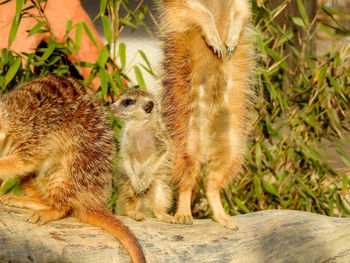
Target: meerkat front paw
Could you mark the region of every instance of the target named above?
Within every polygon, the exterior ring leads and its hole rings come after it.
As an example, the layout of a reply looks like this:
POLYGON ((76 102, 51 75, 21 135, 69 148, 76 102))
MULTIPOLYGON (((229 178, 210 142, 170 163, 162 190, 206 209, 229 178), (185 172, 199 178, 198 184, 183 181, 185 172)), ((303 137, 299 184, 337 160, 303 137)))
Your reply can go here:
POLYGON ((193 224, 193 217, 190 215, 181 215, 177 214, 175 215, 176 223, 181 224, 193 224))
POLYGON ((217 31, 215 29, 216 33, 215 31, 212 35, 206 34, 205 38, 207 45, 211 47, 212 48, 214 53, 219 57, 217 58, 221 58, 223 57, 224 49, 219 35, 217 31))
POLYGON ((129 211, 128 210, 127 215, 137 221, 141 221, 145 220, 145 216, 142 212, 138 211, 129 211))
POLYGON ((228 229, 235 230, 239 230, 239 228, 236 222, 229 216, 225 215, 226 216, 220 216, 212 218, 215 220, 213 221, 215 221, 224 227, 228 229))
POLYGON ((146 185, 143 181, 139 180, 138 181, 133 183, 132 186, 133 190, 137 196, 143 196, 148 190, 148 185, 146 185))
POLYGON ((239 35, 231 35, 233 36, 229 36, 225 43, 226 49, 226 54, 227 56, 231 56, 232 52, 233 53, 237 46, 239 38, 239 35))
POLYGON ((177 221, 175 217, 163 212, 154 212, 155 216, 160 220, 165 222, 170 223, 176 224, 177 222, 177 221))

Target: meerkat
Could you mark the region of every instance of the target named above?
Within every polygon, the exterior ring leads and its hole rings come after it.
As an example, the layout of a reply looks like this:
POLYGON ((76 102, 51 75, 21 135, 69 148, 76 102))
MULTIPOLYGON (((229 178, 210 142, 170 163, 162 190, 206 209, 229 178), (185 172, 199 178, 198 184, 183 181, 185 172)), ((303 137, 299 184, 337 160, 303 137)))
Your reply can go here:
POLYGON ((114 136, 109 126, 108 114, 103 106, 98 100, 90 89, 84 87, 72 78, 46 76, 23 84, 6 94, 0 97, 0 181, 6 181, 16 176, 21 178, 21 184, 24 196, 0 195, 0 201, 8 205, 32 209, 33 211, 27 219, 28 222, 41 224, 60 219, 70 214, 87 223, 101 227, 119 239, 127 249, 134 262, 146 262, 143 252, 136 238, 128 228, 107 209, 105 201, 109 194, 112 178, 112 167, 114 156, 114 136))
POLYGON ((117 207, 121 209, 122 213, 136 220, 142 220, 150 216, 152 212, 158 219, 168 222, 174 222, 174 218, 167 213, 172 204, 172 190, 170 185, 171 173, 171 155, 169 141, 158 109, 158 105, 153 95, 148 92, 137 89, 126 91, 110 108, 114 115, 123 121, 124 125, 121 131, 121 139, 119 157, 119 178, 117 182, 119 193, 117 203, 117 207))
POLYGON ((249 115, 250 80, 253 64, 253 47, 251 43, 252 30, 249 25, 250 13, 250 4, 248 0, 163 0, 160 7, 160 32, 164 56, 162 64, 163 73, 162 80, 162 113, 171 141, 173 154, 174 178, 178 187, 177 207, 175 216, 178 223, 192 223, 191 205, 201 173, 205 169, 204 187, 214 220, 229 229, 238 229, 237 224, 225 213, 220 198, 220 190, 226 186, 242 167, 246 145, 249 115))

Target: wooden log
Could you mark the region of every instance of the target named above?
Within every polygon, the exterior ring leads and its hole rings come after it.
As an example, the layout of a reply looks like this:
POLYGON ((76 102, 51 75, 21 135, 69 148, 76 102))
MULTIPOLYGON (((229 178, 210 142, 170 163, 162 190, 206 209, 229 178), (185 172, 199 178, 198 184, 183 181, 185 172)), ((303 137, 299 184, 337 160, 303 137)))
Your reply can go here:
MULTIPOLYGON (((240 227, 239 231, 231 231, 223 228, 209 219, 195 220, 193 225, 175 225, 164 223, 154 219, 138 222, 126 217, 119 217, 132 230, 139 240, 144 250, 148 262, 237 262, 241 263, 270 262, 350 262, 350 219, 342 218, 335 218, 304 212, 289 210, 268 210, 234 217, 240 227)), ((119 262, 130 262, 130 258, 120 242, 104 231, 96 227, 81 223, 73 218, 68 218, 42 226, 29 224, 25 220, 28 210, 6 207, 0 204, 0 262, 119 262)))

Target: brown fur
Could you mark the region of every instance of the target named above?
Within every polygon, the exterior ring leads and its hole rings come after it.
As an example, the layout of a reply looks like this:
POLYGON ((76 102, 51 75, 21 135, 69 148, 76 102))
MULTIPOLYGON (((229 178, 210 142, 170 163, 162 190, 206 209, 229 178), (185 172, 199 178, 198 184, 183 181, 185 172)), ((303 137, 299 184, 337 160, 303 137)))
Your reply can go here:
POLYGON ((92 92, 71 78, 48 76, 24 84, 0 98, 0 181, 5 181, 13 177, 18 176, 22 178, 22 185, 25 196, 19 197, 9 195, 0 197, 0 201, 15 206, 28 208, 35 210, 28 218, 28 222, 41 224, 60 219, 71 213, 82 221, 104 228, 119 239, 127 248, 134 262, 146 262, 142 250, 136 238, 127 227, 107 210, 105 203, 111 183, 112 164, 114 155, 114 137, 110 129, 107 115, 104 108, 92 92))
POLYGON ((166 213, 172 205, 172 190, 170 186, 171 172, 171 156, 169 140, 164 127, 161 121, 157 103, 153 96, 149 93, 141 90, 130 90, 121 96, 111 107, 117 117, 124 121, 124 126, 122 130, 121 144, 120 149, 118 188, 119 192, 117 204, 118 209, 121 209, 122 214, 127 215, 137 220, 142 220, 153 213, 158 219, 168 222, 174 222, 174 218, 166 213), (133 104, 127 105, 124 103, 127 99, 133 104))
POLYGON ((249 116, 249 81, 252 68, 252 47, 249 40, 252 33, 248 25, 249 15, 249 0, 164 0, 161 9, 161 36, 163 40, 164 59, 163 64, 163 79, 162 112, 171 138, 174 157, 174 177, 178 185, 178 196, 176 217, 179 223, 191 223, 192 219, 190 206, 193 199, 192 192, 198 182, 198 178, 204 167, 209 172, 204 181, 206 194, 215 220, 222 225, 233 230, 237 227, 236 223, 225 213, 220 200, 220 190, 228 184, 244 163, 244 155, 246 144, 247 120, 249 116))

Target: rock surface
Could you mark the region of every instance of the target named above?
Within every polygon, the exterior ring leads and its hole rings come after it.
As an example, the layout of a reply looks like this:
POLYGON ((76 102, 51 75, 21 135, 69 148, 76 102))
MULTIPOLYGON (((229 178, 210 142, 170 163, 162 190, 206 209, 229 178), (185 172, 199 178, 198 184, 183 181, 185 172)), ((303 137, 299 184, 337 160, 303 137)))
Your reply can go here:
MULTIPOLYGON (((226 230, 210 219, 195 220, 193 225, 175 225, 164 223, 154 219, 138 222, 126 217, 119 217, 135 234, 144 250, 148 262, 221 262, 257 263, 264 262, 291 262, 296 263, 315 262, 350 262, 350 219, 329 217, 310 213, 290 210, 268 210, 234 217, 240 227, 239 231, 226 230)), ((29 224, 25 220, 28 210, 7 207, 0 204, 0 262, 107 262, 131 262, 128 254, 120 242, 106 232, 96 227, 81 223, 74 218, 67 218, 41 226, 29 224)))

